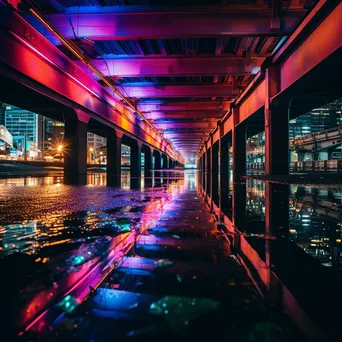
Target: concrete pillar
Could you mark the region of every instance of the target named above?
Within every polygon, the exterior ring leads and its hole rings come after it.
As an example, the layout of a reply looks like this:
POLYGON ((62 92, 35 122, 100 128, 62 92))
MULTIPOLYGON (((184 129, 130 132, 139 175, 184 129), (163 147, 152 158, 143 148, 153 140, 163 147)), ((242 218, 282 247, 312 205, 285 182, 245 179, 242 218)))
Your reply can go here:
POLYGON ((66 117, 65 121, 64 138, 65 145, 64 158, 64 181, 68 184, 86 184, 87 164, 87 130, 90 117, 78 111, 77 111, 75 116, 66 117))
POLYGON ((233 114, 234 126, 232 132, 232 138, 233 160, 233 182, 239 182, 241 179, 241 177, 246 175, 246 139, 247 141, 246 132, 246 127, 244 123, 238 124, 239 114, 239 108, 233 108, 233 114))
POLYGON ((173 168, 173 162, 172 158, 169 158, 168 161, 168 168, 171 169, 173 168))
POLYGON ((218 142, 214 143, 211 148, 212 149, 211 158, 211 185, 210 187, 211 191, 212 199, 217 206, 218 204, 218 170, 218 166, 219 149, 218 142))
POLYGON ((219 195, 219 206, 221 210, 224 214, 228 214, 229 192, 229 143, 228 134, 220 138, 219 145, 220 165, 219 190, 220 188, 219 195))
POLYGON ((141 184, 141 153, 142 143, 139 141, 133 141, 130 147, 131 147, 131 165, 130 169, 131 175, 131 187, 134 188, 140 188, 141 184))
POLYGON ((210 195, 211 193, 210 189, 211 175, 212 166, 211 165, 211 155, 212 151, 210 147, 206 152, 206 171, 205 186, 205 190, 207 195, 210 195))
POLYGON ((159 151, 155 150, 154 153, 154 169, 156 170, 160 170, 161 168, 161 156, 159 151))
POLYGON ((153 156, 152 149, 148 146, 144 146, 144 170, 145 174, 151 172, 151 171, 153 168, 153 156))
POLYGON ((162 154, 163 163, 163 167, 161 168, 166 169, 168 168, 168 164, 167 157, 165 154, 162 154))
POLYGON ((265 105, 265 114, 264 112, 265 122, 265 175, 283 175, 289 173, 289 117, 288 106, 280 103, 275 100, 270 100, 279 92, 280 86, 280 77, 279 68, 273 67, 266 70, 265 80, 266 84, 265 105))
POLYGON ((113 186, 117 186, 117 187, 121 186, 121 148, 122 134, 121 134, 113 129, 107 132, 107 185, 113 186))

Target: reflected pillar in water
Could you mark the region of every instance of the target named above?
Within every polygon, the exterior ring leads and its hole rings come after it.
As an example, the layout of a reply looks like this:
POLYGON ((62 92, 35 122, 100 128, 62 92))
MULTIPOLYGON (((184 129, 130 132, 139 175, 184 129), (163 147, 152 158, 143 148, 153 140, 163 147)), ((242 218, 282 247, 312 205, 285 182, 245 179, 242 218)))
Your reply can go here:
POLYGON ((234 228, 235 230, 244 231, 246 227, 247 222, 246 221, 246 184, 245 182, 241 182, 239 183, 234 183, 233 186, 232 210, 232 216, 234 228))
POLYGON ((266 70, 265 78, 266 86, 265 109, 265 121, 265 175, 281 175, 289 173, 289 117, 288 104, 279 102, 279 100, 271 100, 280 90, 280 73, 278 67, 271 67, 266 70))
POLYGON ((212 150, 211 157, 211 186, 210 184, 212 198, 213 202, 217 205, 218 205, 218 169, 219 165, 218 164, 218 160, 219 144, 217 141, 216 143, 212 145, 211 150, 212 150))
POLYGON ((219 190, 220 188, 219 195, 219 206, 224 214, 228 215, 228 211, 229 181, 229 137, 227 133, 226 135, 222 136, 219 141, 220 161, 219 165, 220 169, 220 174, 219 181, 220 179, 219 190))
POLYGON ((241 123, 237 125, 236 124, 239 120, 239 108, 233 108, 233 119, 234 123, 232 131, 232 136, 233 170, 233 182, 239 182, 242 177, 246 175, 246 143, 247 139, 246 134, 246 127, 245 123, 241 123))
POLYGON ((65 116, 64 141, 63 151, 64 157, 64 182, 67 184, 86 184, 87 164, 87 134, 88 124, 90 117, 86 114, 79 110, 75 110, 77 111, 65 116))
POLYGON ((278 238, 289 237, 289 186, 285 184, 271 183, 273 182, 266 181, 265 186, 265 224, 266 234, 278 238))
MULTIPOLYGON (((267 273, 267 286, 270 291, 270 298, 271 302, 275 302, 278 300, 277 285, 273 286, 274 277, 272 277, 272 262, 272 243, 278 254, 281 254, 281 267, 287 274, 286 270, 289 266, 290 249, 289 248, 289 186, 285 184, 279 184, 266 181, 265 186, 265 231, 266 235, 265 246, 265 250, 267 273)), ((279 262, 279 256, 278 259, 278 264, 279 262)))
POLYGON ((205 153, 206 157, 206 167, 205 186, 205 190, 207 195, 210 195, 210 191, 211 171, 211 153, 212 151, 210 147, 209 149, 207 149, 205 153))
POLYGON ((130 165, 131 173, 131 188, 138 189, 141 187, 141 153, 142 143, 139 141, 132 141, 131 145, 131 167, 130 165))
POLYGON ((107 132, 107 185, 114 186, 121 186, 121 148, 122 134, 113 129, 107 132))

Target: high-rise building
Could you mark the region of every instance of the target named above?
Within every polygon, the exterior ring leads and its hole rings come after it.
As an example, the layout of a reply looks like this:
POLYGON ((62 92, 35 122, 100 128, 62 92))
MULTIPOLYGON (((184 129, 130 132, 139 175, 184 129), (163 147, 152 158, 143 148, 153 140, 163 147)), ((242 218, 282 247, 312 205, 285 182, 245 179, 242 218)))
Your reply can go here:
POLYGON ((88 147, 92 147, 95 151, 99 150, 101 147, 106 146, 107 142, 106 143, 106 138, 99 136, 95 134, 91 133, 88 132, 87 137, 87 141, 88 147))
POLYGON ((14 147, 18 150, 25 151, 25 141, 26 143, 26 150, 37 150, 41 144, 42 138, 42 128, 41 130, 42 122, 42 117, 41 117, 34 113, 11 105, 6 105, 5 110, 5 126, 10 133, 12 134, 13 138, 14 147))
POLYGON ((342 118, 341 114, 342 104, 342 99, 341 99, 328 104, 315 109, 310 112, 300 116, 296 119, 290 120, 289 127, 289 138, 292 139, 296 137, 313 133, 329 129, 337 126, 342 125, 342 118))

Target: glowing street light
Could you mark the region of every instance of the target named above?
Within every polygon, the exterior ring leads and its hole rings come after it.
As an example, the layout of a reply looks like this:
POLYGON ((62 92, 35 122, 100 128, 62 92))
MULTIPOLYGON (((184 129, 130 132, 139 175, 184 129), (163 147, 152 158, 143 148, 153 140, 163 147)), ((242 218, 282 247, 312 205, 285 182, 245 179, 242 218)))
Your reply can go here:
POLYGON ((63 145, 59 145, 57 148, 58 152, 61 152, 63 149, 63 145))

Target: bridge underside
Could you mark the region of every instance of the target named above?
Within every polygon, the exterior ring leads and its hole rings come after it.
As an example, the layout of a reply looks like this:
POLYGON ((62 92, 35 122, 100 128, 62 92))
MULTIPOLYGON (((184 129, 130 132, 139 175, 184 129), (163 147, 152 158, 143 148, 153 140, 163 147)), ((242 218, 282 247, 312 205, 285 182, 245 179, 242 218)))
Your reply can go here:
POLYGON ((59 120, 66 117, 60 112, 76 111, 77 120, 87 123, 87 130, 97 132, 114 130, 117 137, 127 136, 140 148, 144 144, 180 163, 197 161, 224 136, 234 145, 233 151, 242 155, 241 161, 234 164, 239 174, 244 174, 245 138, 265 130, 266 136, 267 174, 288 172, 285 161, 278 167, 275 145, 282 148, 282 155, 288 147, 286 127, 288 120, 341 96, 341 84, 335 76, 340 69, 341 49, 341 38, 334 33, 340 31, 341 5, 331 1, 285 1, 230 3, 203 1, 201 7, 185 2, 182 7, 166 5, 160 1, 146 1, 142 7, 135 1, 115 6, 96 6, 82 0, 78 7, 63 2, 35 0, 25 7, 19 6, 24 19, 2 6, 1 38, 10 53, 0 58, 0 71, 9 87, 3 86, 2 100, 59 120), (14 94, 18 91, 25 95, 20 100, 14 94))

